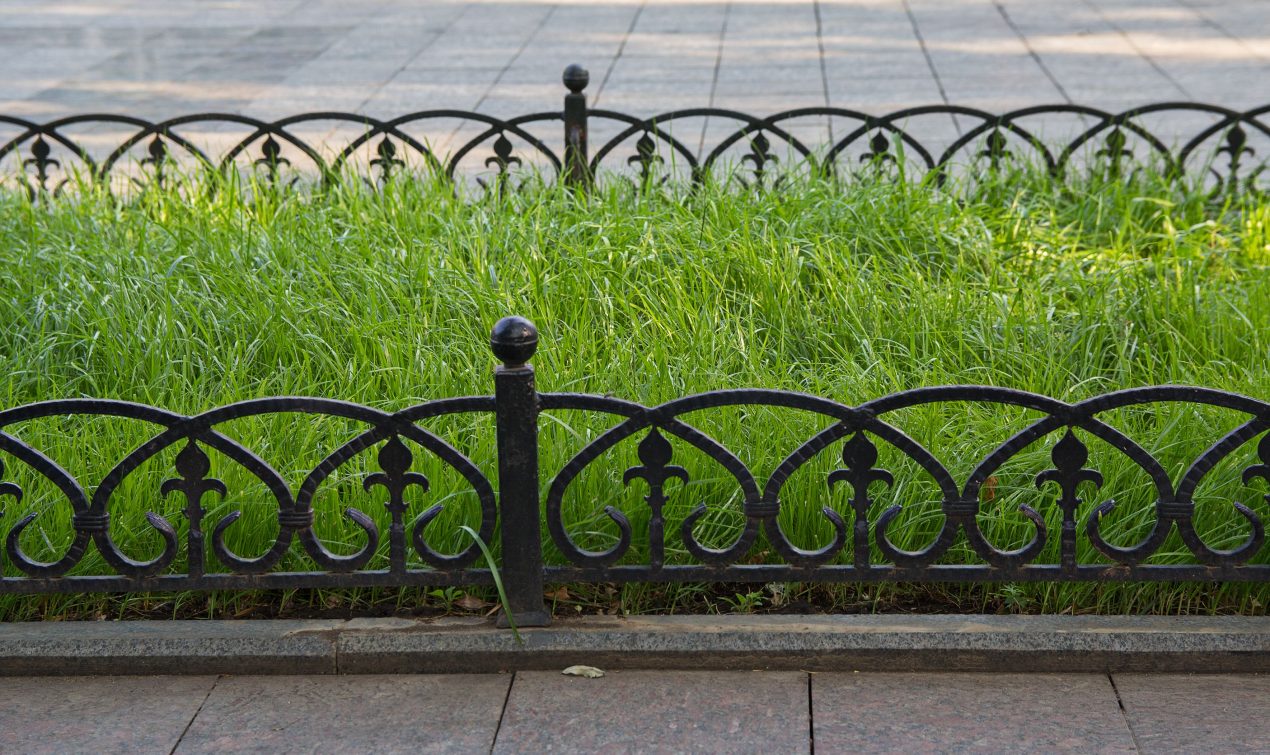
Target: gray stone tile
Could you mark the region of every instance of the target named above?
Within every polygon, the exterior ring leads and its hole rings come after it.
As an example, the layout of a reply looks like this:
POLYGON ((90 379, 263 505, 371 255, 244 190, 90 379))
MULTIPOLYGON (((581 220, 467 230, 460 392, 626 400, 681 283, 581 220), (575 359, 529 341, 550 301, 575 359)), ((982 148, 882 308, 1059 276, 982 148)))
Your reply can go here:
MULTIPOLYGON (((832 101, 874 101, 870 80, 901 79, 912 85, 887 87, 884 104, 903 106, 936 102, 938 90, 903 3, 769 0, 640 3, 633 0, 559 4, 544 0, 489 2, 382 0, 284 0, 206 5, 189 0, 150 0, 86 5, 79 0, 5 3, 0 10, 0 46, 11 53, 1 99, 7 111, 54 117, 84 110, 138 109, 148 114, 171 113, 187 103, 220 98, 239 111, 262 98, 308 110, 326 107, 321 91, 323 84, 363 85, 369 98, 389 81, 482 85, 501 75, 500 100, 537 99, 534 93, 510 91, 523 85, 557 84, 561 65, 577 60, 592 69, 593 93, 611 68, 603 103, 614 107, 627 96, 643 110, 666 110, 649 101, 660 95, 704 105, 713 90, 719 97, 817 94, 822 44, 832 101), (446 74, 443 82, 410 78, 419 69, 446 74)), ((1001 108, 1008 103, 1059 99, 1031 57, 1032 51, 1071 96, 1115 110, 1154 99, 1196 98, 1247 108, 1265 100, 1264 69, 1270 58, 1270 4, 1263 2, 1174 2, 1101 0, 1062 6, 1055 0, 912 0, 908 3, 950 98, 1001 108), (995 77, 1002 97, 956 82, 995 77), (1008 25, 996 5, 1003 7, 1019 31, 1008 25)))
POLYGON ((216 677, 170 677, 16 677, 4 679, 0 686, 0 753, 85 753, 96 752, 169 753, 212 689, 216 677))
POLYGON ((1266 752, 1270 747, 1270 676, 1239 675, 1114 674, 1114 680, 1135 738, 1142 751, 1154 753, 1219 752, 1238 753, 1266 752))
POLYGON ((461 753, 488 751, 492 743, 511 675, 378 675, 374 676, 288 677, 227 677, 220 680, 179 745, 178 753, 277 752, 448 752, 461 753))
POLYGON ((980 675, 925 673, 829 673, 812 675, 814 736, 817 752, 894 752, 898 750, 932 752, 1074 752, 1135 753, 1133 739, 1117 703, 1115 692, 1106 676, 1091 674, 984 674, 980 675))
POLYGON ((599 679, 567 677, 557 672, 519 672, 515 678, 494 749, 495 753, 553 752, 757 752, 793 753, 810 751, 806 675, 799 672, 682 672, 614 671, 599 679))

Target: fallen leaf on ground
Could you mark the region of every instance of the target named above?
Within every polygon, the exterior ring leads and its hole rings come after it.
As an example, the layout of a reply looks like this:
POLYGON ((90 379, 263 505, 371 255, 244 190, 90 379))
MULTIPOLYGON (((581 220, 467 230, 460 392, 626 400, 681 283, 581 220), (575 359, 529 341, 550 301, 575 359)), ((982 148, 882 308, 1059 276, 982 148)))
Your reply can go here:
POLYGON ((569 600, 571 596, 566 587, 561 587, 556 590, 547 592, 543 595, 546 599, 556 601, 564 601, 569 600))
POLYGON ((562 671, 563 675, 577 676, 588 678, 600 678, 606 675, 604 671, 595 667, 583 665, 575 665, 567 668, 562 671))
POLYGON ((482 609, 489 605, 483 600, 475 596, 469 595, 465 595, 456 601, 455 605, 465 610, 474 611, 482 609))

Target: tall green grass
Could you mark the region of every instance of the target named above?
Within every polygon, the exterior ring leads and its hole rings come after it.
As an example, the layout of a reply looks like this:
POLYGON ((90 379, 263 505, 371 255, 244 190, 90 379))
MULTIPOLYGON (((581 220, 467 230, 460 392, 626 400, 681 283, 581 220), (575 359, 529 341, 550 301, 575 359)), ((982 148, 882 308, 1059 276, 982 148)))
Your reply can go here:
MULTIPOLYGON (((853 403, 907 388, 954 383, 1005 385, 1072 401, 1117 388, 1164 383, 1198 384, 1270 398, 1270 202, 1257 197, 1215 197, 1143 174, 1127 182, 1058 183, 1026 171, 972 187, 806 181, 769 194, 706 187, 694 193, 637 195, 618 184, 585 198, 549 189, 475 201, 443 187, 401 181, 376 192, 354 182, 312 195, 222 192, 149 193, 123 202, 93 195, 37 206, 16 195, 0 197, 0 350, 2 405, 78 395, 126 399, 191 413, 240 399, 281 394, 321 395, 392 409, 438 397, 492 393, 488 327, 507 313, 527 315, 543 332, 535 362, 540 390, 602 392, 651 404, 702 390, 750 386, 806 391, 853 403)), ((915 604, 990 610, 1263 612, 1270 585, 1127 585, 792 587, 816 604, 866 610, 915 604)), ((893 418, 961 476, 1032 413, 959 405, 908 410, 893 418)), ((131 422, 47 420, 9 428, 93 484, 148 432, 131 422)), ((640 486, 622 487, 620 472, 636 461, 633 441, 612 452, 573 485, 564 507, 574 538, 593 549, 614 542, 604 505, 622 507, 641 534, 647 515, 640 486)), ((707 412, 692 420, 731 447, 762 476, 825 423, 816 417, 754 409, 707 412)), ((349 423, 273 417, 232 422, 224 428, 295 482, 356 427, 349 423)), ((1239 417, 1176 405, 1107 416, 1177 471, 1239 417)), ((668 534, 698 502, 713 508, 698 532, 715 545, 730 541, 740 524, 739 493, 718 467, 678 443, 675 462, 688 467, 693 483, 670 491, 668 534)), ((984 529, 1000 546, 1019 545, 1030 532, 1016 504, 1043 506, 1054 527, 1053 490, 1038 495, 1029 478, 1048 464, 1048 447, 1036 447, 1002 470, 984 507, 984 529)), ((140 469, 113 500, 112 535, 125 551, 140 558, 158 549, 142 513, 154 509, 182 527, 181 502, 158 495, 176 449, 140 469)), ((5 457, 6 477, 28 488, 22 503, 1 500, 0 532, 31 511, 42 512, 21 541, 34 556, 54 558, 69 544, 69 506, 15 460, 5 457)), ((1132 543, 1151 525, 1151 486, 1124 458, 1090 440, 1091 460, 1108 478, 1103 491, 1086 490, 1083 512, 1113 494, 1122 504, 1107 526, 1117 543, 1132 543)), ((823 475, 837 465, 831 448, 787 484, 780 523, 803 548, 825 543, 832 532, 818 508, 846 508, 847 490, 827 491, 823 475)), ((1238 471, 1253 461, 1251 446, 1214 471, 1200 491, 1198 521, 1212 545, 1231 548, 1247 534, 1228 502, 1237 499, 1270 517, 1261 490, 1243 487, 1238 471)), ((221 458, 213 460, 231 495, 206 499, 209 526, 235 507, 245 511, 228 540, 244 556, 262 553, 273 536, 274 506, 261 486, 221 458)), ((439 501, 448 509, 428 530, 436 547, 455 551, 469 544, 459 527, 476 525, 475 500, 456 475, 416 449, 416 468, 430 476, 432 492, 411 499, 411 517, 439 501)), ((353 504, 387 526, 381 495, 361 493, 360 475, 373 470, 373 453, 330 479, 318 501, 317 532, 343 553, 361 544, 339 510, 353 504)), ((918 548, 938 531, 938 493, 914 466, 884 449, 882 461, 901 481, 874 506, 904 503, 896 543, 918 548)), ((543 483, 612 419, 559 411, 543 421, 543 483)), ((0 598, 0 618, 127 612, 141 598, 70 597, 0 598)), ((631 586, 612 598, 625 610, 678 610, 710 602, 697 587, 631 586)), ((429 424, 494 476, 492 423, 467 417, 429 424)), ((227 598, 187 595, 163 599, 175 610, 199 612, 227 598)), ((421 600, 362 591, 321 597, 321 601, 421 600)), ((734 608, 787 602, 756 585, 734 608)), ((1188 561, 1182 543, 1170 541, 1158 561, 1188 561)), ((241 594, 228 599, 240 607, 264 598, 241 594)), ((669 558, 686 557, 671 533, 669 558)), ((772 557, 760 542, 754 560, 772 557)))

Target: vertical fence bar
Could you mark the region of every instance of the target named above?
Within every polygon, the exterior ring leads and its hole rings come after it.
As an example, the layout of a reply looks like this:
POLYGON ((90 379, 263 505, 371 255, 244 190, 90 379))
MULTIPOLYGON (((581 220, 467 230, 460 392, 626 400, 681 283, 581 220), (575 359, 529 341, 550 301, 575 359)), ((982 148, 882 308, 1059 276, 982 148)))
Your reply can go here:
MULTIPOLYGON (((533 368, 528 362, 537 348, 538 334, 533 323, 523 317, 511 316, 499 320, 492 329, 490 342, 493 353, 503 363, 495 368, 495 389, 499 487, 500 533, 502 548, 501 574, 510 612, 517 626, 547 626, 551 620, 543 600, 543 568, 541 548, 538 449, 538 399, 533 368)), ((502 616, 499 623, 505 626, 507 617, 502 616)))
POLYGON ((566 185, 587 189, 590 183, 589 157, 587 142, 588 119, 587 114, 587 100, 584 91, 589 82, 589 72, 578 64, 572 64, 564 69, 562 79, 569 92, 565 95, 563 115, 565 140, 563 177, 566 185))

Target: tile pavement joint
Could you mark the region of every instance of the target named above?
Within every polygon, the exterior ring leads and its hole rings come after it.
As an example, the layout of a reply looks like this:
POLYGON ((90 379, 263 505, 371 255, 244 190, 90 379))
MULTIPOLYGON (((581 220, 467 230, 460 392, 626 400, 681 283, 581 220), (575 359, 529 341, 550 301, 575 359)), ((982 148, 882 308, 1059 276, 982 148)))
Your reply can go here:
POLYGON ((1042 71, 1055 87, 1066 102, 1070 104, 1073 102, 1066 90, 1044 62, 1025 35, 1013 20, 1000 0, 994 0, 994 5, 1004 21, 1015 34, 1042 71))
POLYGON ((1256 49, 1252 47, 1242 38, 1233 33, 1224 25, 1214 20, 1188 0, 1174 0, 1180 5, 1193 13, 1200 21, 1234 42, 1244 49, 1250 56, 1265 61, 1270 61, 1268 57, 1259 53, 1256 49))
POLYGON ((450 18, 440 31, 434 33, 432 37, 420 49, 383 81, 376 86, 358 106, 358 112, 364 112, 367 106, 374 98, 381 91, 414 62, 427 51, 451 29, 456 22, 460 19, 470 6, 464 6, 463 10, 457 15, 450 18))
POLYGON ((201 713, 208 700, 222 677, 219 675, 214 677, 210 686, 203 700, 189 720, 169 752, 169 755, 173 755, 179 747, 195 721, 201 713))
POLYGON ((1083 0, 1084 4, 1097 14, 1106 24, 1116 31, 1137 54, 1140 58, 1146 62, 1187 98, 1193 98, 1192 94, 1170 74, 1152 57, 1141 49, 1126 30, 1107 17, 1099 7, 1089 0, 1083 0))
MULTIPOLYGON (((939 91, 941 99, 945 105, 950 104, 946 91, 919 27, 916 17, 912 10, 909 0, 902 0, 902 4, 915 36, 932 77, 939 91)), ((949 115, 959 136, 963 132, 956 115, 949 115)))
MULTIPOLYGON (((820 0, 813 0, 813 10, 815 21, 819 65, 823 91, 825 107, 831 107, 823 29, 823 25, 820 0)), ((831 117, 828 121, 828 130, 830 141, 833 142, 833 121, 831 117)))
POLYGON ((1134 729, 1132 722, 1129 717, 1121 694, 1115 681, 1113 672, 1107 671, 1107 677, 1114 693, 1119 710, 1132 740, 1135 750, 1140 753, 1143 752, 1134 729))
POLYGON ((647 0, 643 0, 635 12, 614 56, 610 61, 603 77, 595 91, 592 100, 592 107, 598 106, 601 97, 608 82, 630 39, 647 5, 647 0))
MULTIPOLYGON (((724 13, 720 31, 708 102, 708 106, 712 108, 715 106, 716 95, 720 71, 722 65, 723 55, 729 20, 733 3, 729 0, 724 9, 724 13)), ((708 116, 703 123, 698 148, 699 153, 704 151, 705 137, 709 122, 708 116)))
POLYGON ((815 732, 814 709, 814 701, 813 684, 814 674, 807 671, 808 726, 809 750, 809 755, 815 755, 815 732))
POLYGON ((534 29, 527 36, 524 41, 500 71, 473 108, 473 110, 479 110, 481 106, 501 81, 507 72, 516 62, 547 23, 558 8, 558 4, 552 4, 534 29))
POLYGON ((494 735, 491 740, 490 749, 491 755, 495 751, 499 735, 501 732, 508 705, 511 698, 512 690, 515 684, 518 673, 512 672, 502 706, 500 709, 498 720, 495 726, 494 735))

